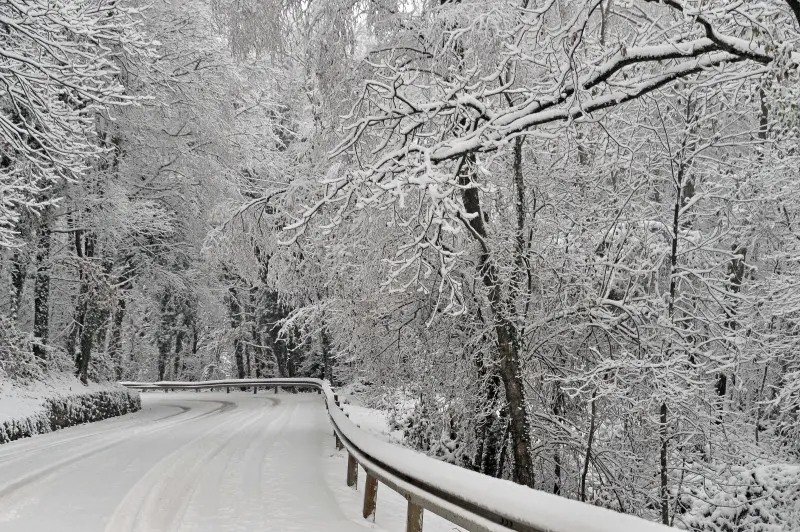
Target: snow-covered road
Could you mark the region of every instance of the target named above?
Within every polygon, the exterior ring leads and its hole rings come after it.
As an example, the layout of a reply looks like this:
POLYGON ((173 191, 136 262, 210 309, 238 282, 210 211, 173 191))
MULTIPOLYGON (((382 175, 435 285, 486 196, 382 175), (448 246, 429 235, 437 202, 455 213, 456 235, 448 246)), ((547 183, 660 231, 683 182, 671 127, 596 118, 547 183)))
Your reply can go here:
POLYGON ((344 486, 344 456, 334 451, 332 434, 321 397, 316 394, 230 393, 143 393, 143 411, 131 415, 22 440, 0 446, 0 532, 136 532, 307 531, 402 530, 402 500, 379 499, 379 515, 384 504, 385 518, 374 524, 360 519, 360 494, 344 486))

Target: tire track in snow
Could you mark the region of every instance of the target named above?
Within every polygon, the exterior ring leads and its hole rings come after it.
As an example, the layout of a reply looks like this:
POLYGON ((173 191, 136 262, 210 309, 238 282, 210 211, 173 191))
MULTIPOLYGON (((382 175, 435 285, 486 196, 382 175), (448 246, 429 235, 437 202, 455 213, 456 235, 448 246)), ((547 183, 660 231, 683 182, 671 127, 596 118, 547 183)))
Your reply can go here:
MULTIPOLYGON (((28 504, 32 502, 31 498, 25 496, 45 481, 50 482, 67 468, 85 459, 109 450, 128 441, 133 437, 150 436, 181 425, 211 416, 218 416, 237 407, 236 403, 228 401, 212 400, 197 400, 197 402, 217 403, 221 406, 209 411, 191 417, 178 419, 154 427, 146 425, 136 427, 133 433, 124 433, 114 438, 106 439, 92 445, 88 448, 82 447, 74 454, 17 478, 13 481, 0 486, 0 522, 5 520, 3 516, 14 515, 15 506, 28 504)), ((0 467, 0 473, 6 464, 2 463, 0 467)), ((178 413, 179 416, 191 410, 178 413)), ((120 432, 118 428, 112 432, 120 432)), ((72 438, 67 441, 73 442, 72 438)))
POLYGON ((296 410, 296 404, 283 405, 266 424, 253 431, 245 431, 226 448, 226 456, 224 460, 219 459, 209 464, 198 481, 186 509, 180 528, 175 528, 181 532, 197 532, 201 530, 225 530, 229 532, 240 529, 250 531, 254 522, 264 523, 270 517, 266 514, 265 497, 262 488, 263 462, 279 440, 284 430, 291 422, 296 410))
MULTIPOLYGON (((32 445, 25 445, 15 446, 12 452, 2 452, 6 449, 0 449, 0 468, 16 460, 24 458, 29 458, 31 454, 56 447, 115 431, 120 429, 119 425, 132 422, 131 418, 125 419, 124 415, 110 420, 104 420, 96 423, 101 424, 107 421, 121 421, 114 426, 82 434, 78 436, 68 437, 63 437, 54 442, 47 442, 37 445, 36 437, 40 437, 46 434, 55 434, 57 431, 35 435, 30 438, 23 439, 21 443, 29 443, 32 445)), ((191 409, 181 405, 169 405, 170 407, 177 408, 178 412, 169 413, 168 415, 151 419, 135 418, 139 422, 150 422, 157 423, 184 414, 191 409)), ((82 424, 60 430, 62 431, 85 426, 89 424, 82 424)), ((59 432, 58 436, 67 436, 59 432)))
MULTIPOLYGON (((108 532, 157 532, 174 529, 178 519, 182 516, 206 464, 222 452, 226 445, 250 427, 260 422, 262 417, 274 409, 259 408, 259 415, 253 416, 253 411, 247 408, 240 408, 228 419, 205 428, 199 434, 159 461, 134 485, 114 512, 105 529, 108 532), (216 441, 213 437, 215 433, 223 436, 221 443, 216 441), (230 428, 234 429, 230 432, 226 432, 230 428)), ((276 399, 266 398, 275 404, 279 404, 276 399)))

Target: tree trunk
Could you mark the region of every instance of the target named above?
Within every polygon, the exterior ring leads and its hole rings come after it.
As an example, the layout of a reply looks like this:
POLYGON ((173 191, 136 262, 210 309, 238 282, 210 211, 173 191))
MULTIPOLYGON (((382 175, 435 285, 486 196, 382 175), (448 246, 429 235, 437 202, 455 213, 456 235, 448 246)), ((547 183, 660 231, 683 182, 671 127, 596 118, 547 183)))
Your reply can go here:
POLYGON ((113 361, 116 380, 121 380, 123 377, 123 372, 121 356, 121 351, 122 329, 126 308, 126 301, 124 297, 120 297, 117 302, 117 306, 113 315, 111 336, 109 342, 109 347, 108 351, 110 360, 113 361))
POLYGON ((85 316, 85 321, 81 331, 80 342, 80 355, 78 369, 79 375, 81 380, 84 384, 88 384, 88 371, 90 363, 94 341, 95 334, 102 323, 102 313, 98 311, 95 303, 91 301, 87 303, 87 310, 85 316))
POLYGON ((49 322, 50 276, 51 231, 48 219, 43 215, 39 228, 37 252, 36 258, 37 268, 34 289, 34 312, 33 335, 35 339, 33 346, 33 354, 42 360, 46 358, 45 346, 48 342, 49 322))
POLYGON ((515 335, 516 329, 509 323, 500 323, 495 326, 499 346, 500 364, 500 374, 504 384, 509 410, 509 427, 512 443, 512 453, 514 460, 513 481, 534 488, 534 479, 531 455, 531 443, 526 401, 524 393, 524 382, 522 377, 515 335))
POLYGON ((323 315, 323 321, 320 334, 321 338, 320 337, 322 355, 323 369, 323 378, 333 385, 333 368, 330 337, 329 336, 325 320, 323 315))
POLYGON ((158 343, 159 356, 157 363, 158 380, 161 381, 165 380, 166 374, 168 355, 169 357, 169 344, 161 339, 158 343))
POLYGON ((506 400, 508 404, 509 425, 514 463, 512 479, 516 482, 530 487, 534 487, 534 479, 531 452, 531 443, 527 407, 519 357, 517 328, 506 317, 508 302, 503 299, 496 266, 492 257, 486 241, 488 235, 483 214, 481 209, 479 193, 474 183, 473 156, 463 158, 458 174, 464 207, 466 212, 472 216, 465 221, 481 248, 478 264, 478 272, 488 293, 489 304, 492 312, 493 328, 496 338, 498 361, 498 371, 504 386, 506 400))
POLYGON ((94 257, 96 237, 90 233, 84 235, 84 231, 75 231, 74 236, 75 251, 80 263, 80 292, 74 327, 67 345, 74 350, 77 342, 78 351, 76 355, 76 374, 84 384, 88 384, 88 372, 93 344, 93 336, 99 324, 99 317, 92 300, 92 293, 88 269, 90 260, 94 257))
MULTIPOLYGON (((243 347, 242 340, 237 336, 241 333, 240 328, 243 319, 242 312, 242 306, 239 300, 236 288, 232 286, 228 289, 228 307, 231 327, 235 332, 236 336, 233 341, 234 351, 234 356, 238 378, 245 379, 245 369, 243 347)), ((235 280, 231 277, 228 281, 232 282, 235 280)), ((246 390, 243 386, 242 391, 246 390)))
POLYGON ((244 361, 243 345, 240 339, 235 339, 234 343, 235 361, 236 363, 238 378, 243 379, 246 377, 246 373, 244 361))
POLYGON ((17 319, 26 277, 28 262, 26 253, 21 250, 16 250, 12 257, 11 276, 11 282, 10 297, 9 314, 13 320, 17 319))
POLYGON ((669 526, 669 500, 668 477, 668 442, 667 407, 666 403, 662 403, 660 407, 660 423, 659 427, 660 439, 660 491, 662 524, 669 526))
POLYGON ((486 383, 485 388, 482 392, 484 407, 489 413, 480 420, 477 427, 479 447, 475 459, 475 468, 483 474, 498 477, 503 474, 500 465, 500 456, 503 445, 504 432, 508 424, 507 415, 507 408, 499 407, 501 379, 493 364, 489 369, 484 362, 483 355, 478 355, 475 360, 480 381, 486 383))
MULTIPOLYGON (((553 454, 554 470, 553 493, 560 496, 562 483, 562 477, 561 456, 559 446, 556 444, 553 454)), ((552 411, 554 417, 558 422, 563 415, 564 403, 564 396, 559 384, 555 383, 556 390, 552 411)))
POLYGON ((183 348, 183 344, 186 333, 184 330, 177 330, 175 337, 175 344, 173 360, 173 371, 172 378, 175 380, 180 380, 181 376, 181 368, 180 364, 181 360, 181 355, 183 348))
POLYGON ((580 480, 580 499, 582 502, 586 502, 586 482, 588 474, 589 465, 592 458, 592 451, 596 420, 596 401, 597 391, 595 390, 592 395, 591 406, 591 414, 589 432, 587 440, 587 448, 582 472, 580 480))

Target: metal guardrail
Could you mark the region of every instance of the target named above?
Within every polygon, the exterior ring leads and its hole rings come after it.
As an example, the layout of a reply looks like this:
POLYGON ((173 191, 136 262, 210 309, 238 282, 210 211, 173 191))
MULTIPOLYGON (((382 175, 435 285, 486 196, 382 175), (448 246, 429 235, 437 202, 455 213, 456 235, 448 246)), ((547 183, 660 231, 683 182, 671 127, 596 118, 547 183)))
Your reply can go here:
POLYGON ((307 378, 276 378, 272 379, 236 379, 190 382, 120 382, 124 387, 140 390, 186 390, 252 388, 255 394, 259 388, 309 388, 322 392, 333 429, 337 447, 348 451, 347 480, 348 486, 356 486, 359 464, 367 474, 362 515, 366 519, 373 518, 376 510, 378 484, 382 483, 400 494, 408 501, 406 532, 422 532, 423 510, 428 510, 469 531, 482 532, 666 532, 674 529, 635 517, 532 489, 455 466, 379 439, 358 428, 340 408, 338 396, 324 380, 307 378))

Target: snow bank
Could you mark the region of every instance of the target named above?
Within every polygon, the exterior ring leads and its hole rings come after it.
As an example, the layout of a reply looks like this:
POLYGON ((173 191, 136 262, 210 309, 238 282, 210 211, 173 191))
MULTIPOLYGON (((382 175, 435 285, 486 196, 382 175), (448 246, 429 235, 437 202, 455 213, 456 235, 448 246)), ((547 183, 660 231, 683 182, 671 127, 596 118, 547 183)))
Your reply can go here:
POLYGON ((137 393, 113 384, 102 384, 90 383, 87 387, 70 375, 49 376, 44 381, 35 381, 23 384, 17 383, 10 380, 0 381, 0 444, 78 424, 96 421, 137 411, 142 407, 137 393))
POLYGON ((703 532, 722 532, 740 530, 751 532, 782 532, 800 529, 800 466, 786 463, 765 463, 731 467, 727 474, 719 474, 720 481, 715 482, 705 477, 691 483, 690 493, 685 494, 681 502, 686 510, 684 515, 676 516, 676 522, 688 530, 703 532))

